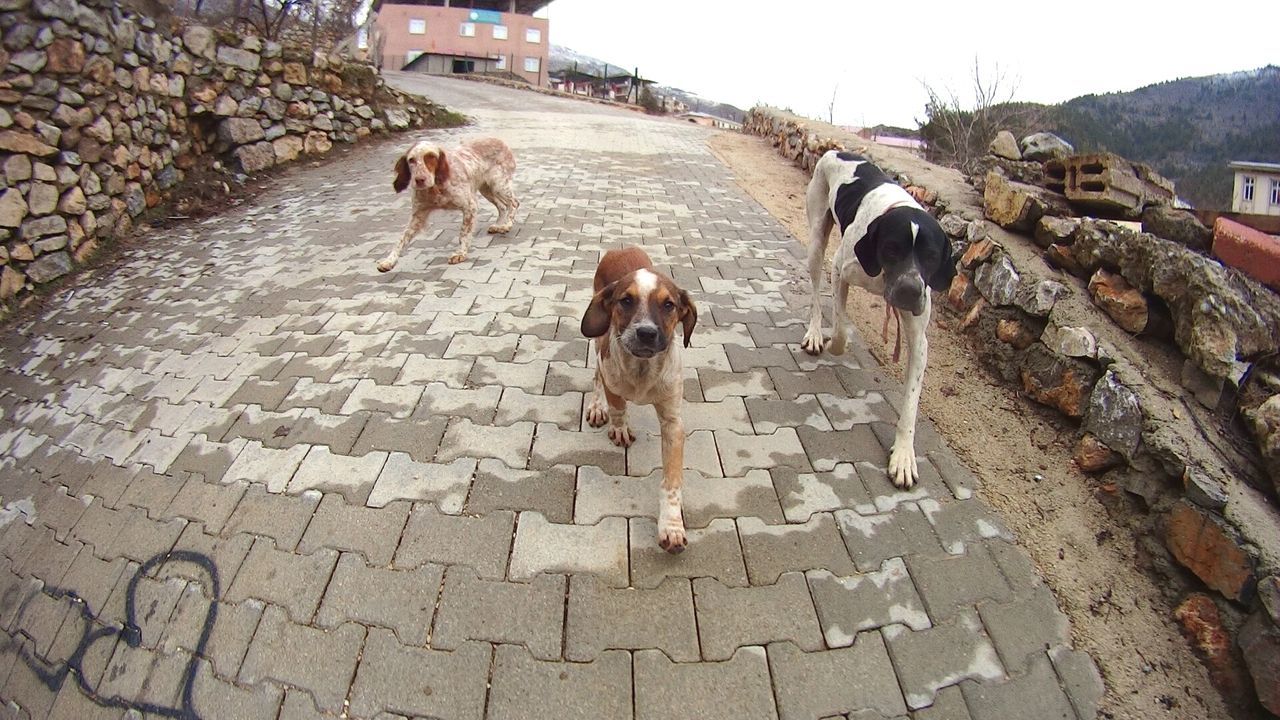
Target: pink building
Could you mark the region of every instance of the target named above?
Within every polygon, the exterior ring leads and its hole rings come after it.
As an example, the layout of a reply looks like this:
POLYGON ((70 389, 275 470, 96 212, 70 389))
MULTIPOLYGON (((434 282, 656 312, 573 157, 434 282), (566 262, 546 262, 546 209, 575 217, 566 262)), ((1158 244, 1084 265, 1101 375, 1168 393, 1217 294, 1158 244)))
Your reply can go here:
POLYGON ((382 68, 396 70, 405 69, 444 74, 507 70, 522 76, 535 85, 547 85, 549 43, 548 20, 532 16, 552 0, 401 0, 397 2, 384 1, 375 6, 376 17, 374 23, 382 39, 382 68))

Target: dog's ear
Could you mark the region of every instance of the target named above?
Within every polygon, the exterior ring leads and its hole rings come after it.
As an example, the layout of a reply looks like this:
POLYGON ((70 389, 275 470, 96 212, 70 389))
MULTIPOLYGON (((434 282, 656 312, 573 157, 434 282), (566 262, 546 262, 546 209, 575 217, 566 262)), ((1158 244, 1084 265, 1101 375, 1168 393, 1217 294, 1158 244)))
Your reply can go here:
POLYGON ((879 255, 881 242, 880 233, 884 231, 888 225, 885 221, 886 215, 881 215, 869 224, 866 234, 861 239, 857 241, 854 248, 856 256, 865 273, 870 277, 877 276, 883 271, 879 255))
POLYGON ((956 274, 957 257, 953 254, 950 241, 943 237, 944 242, 941 263, 928 280, 929 287, 936 291, 948 291, 956 274))
POLYGON ((613 297, 616 281, 603 288, 595 294, 581 321, 580 328, 583 335, 591 338, 603 336, 608 332, 611 322, 613 297))
POLYGON ((448 178, 450 173, 449 164, 444 151, 440 150, 434 175, 435 185, 438 188, 444 185, 448 178))
POLYGON ((683 327, 683 344, 685 348, 689 347, 692 333, 697 321, 697 310, 695 305, 686 291, 680 290, 679 295, 681 314, 681 320, 683 327))
POLYGON ((407 188, 410 180, 410 176, 407 159, 407 155, 402 155, 396 162, 394 167, 395 175, 393 182, 393 188, 397 193, 401 192, 407 188))

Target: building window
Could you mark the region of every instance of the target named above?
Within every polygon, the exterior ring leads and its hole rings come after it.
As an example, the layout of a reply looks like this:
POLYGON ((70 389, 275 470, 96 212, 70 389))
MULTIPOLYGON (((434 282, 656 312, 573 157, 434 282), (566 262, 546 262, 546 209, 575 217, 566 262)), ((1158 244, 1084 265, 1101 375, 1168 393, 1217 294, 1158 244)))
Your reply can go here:
POLYGON ((540 59, 535 57, 527 57, 524 61, 524 70, 527 72, 535 73, 540 71, 540 59))
POLYGON ((1272 205, 1280 205, 1280 179, 1271 179, 1271 196, 1270 201, 1272 205))
POLYGON ((508 28, 504 25, 492 25, 492 35, 493 39, 502 40, 508 39, 508 28))
POLYGON ((491 57, 495 62, 493 67, 498 70, 507 70, 507 59, 505 55, 491 55, 491 57))
POLYGON ((426 23, 425 19, 409 19, 409 34, 421 35, 426 33, 426 23))
POLYGON ((1254 187, 1255 181, 1253 177, 1249 176, 1244 176, 1243 181, 1242 196, 1244 201, 1252 201, 1254 194, 1254 187))
POLYGON ((475 23, 466 22, 460 24, 460 36, 467 37, 475 37, 475 23))
POLYGON ((526 31, 526 41, 530 43, 541 43, 541 31, 537 28, 528 28, 526 31))
POLYGON ((425 52, 421 50, 409 50, 406 52, 405 63, 406 65, 422 55, 425 52))

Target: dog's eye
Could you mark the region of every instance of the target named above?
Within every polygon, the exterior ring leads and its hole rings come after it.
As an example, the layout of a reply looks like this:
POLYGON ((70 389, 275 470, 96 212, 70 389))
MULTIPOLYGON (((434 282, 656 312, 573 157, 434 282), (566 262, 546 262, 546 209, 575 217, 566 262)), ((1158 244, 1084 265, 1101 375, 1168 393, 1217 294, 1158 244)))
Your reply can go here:
POLYGON ((631 307, 634 303, 634 298, 629 295, 624 295, 619 302, 623 307, 631 307))
POLYGON ((675 304, 672 300, 668 299, 663 304, 663 310, 667 312, 671 312, 676 308, 675 304))

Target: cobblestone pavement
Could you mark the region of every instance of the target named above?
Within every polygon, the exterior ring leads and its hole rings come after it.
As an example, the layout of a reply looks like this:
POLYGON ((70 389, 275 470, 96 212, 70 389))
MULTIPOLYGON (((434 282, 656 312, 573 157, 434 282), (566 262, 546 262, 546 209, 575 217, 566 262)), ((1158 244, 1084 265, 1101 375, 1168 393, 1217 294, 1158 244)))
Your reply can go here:
POLYGON ((803 316, 795 242, 736 185, 706 147, 707 129, 595 106, 453 80, 398 78, 475 116, 475 127, 422 134, 445 141, 486 132, 504 136, 519 155, 517 228, 507 237, 479 236, 467 263, 448 267, 460 218, 442 213, 387 276, 373 267, 407 222, 409 199, 391 192, 392 163, 410 139, 368 146, 339 162, 287 171, 270 191, 215 219, 158 233, 114 271, 84 278, 41 315, 4 333, 0 373, 0 621, 5 631, 0 677, 6 717, 120 717, 122 713, 247 718, 420 716, 450 718, 1092 718, 1101 688, 1090 659, 1070 647, 1067 621, 1023 552, 974 492, 974 480, 925 420, 918 436, 922 482, 913 492, 896 492, 883 473, 899 389, 864 353, 816 362, 798 351, 803 316), (688 552, 672 558, 655 546, 659 443, 652 409, 632 413, 639 441, 624 452, 582 421, 593 361, 578 328, 598 256, 619 242, 639 243, 696 298, 701 314, 686 361, 688 552))

